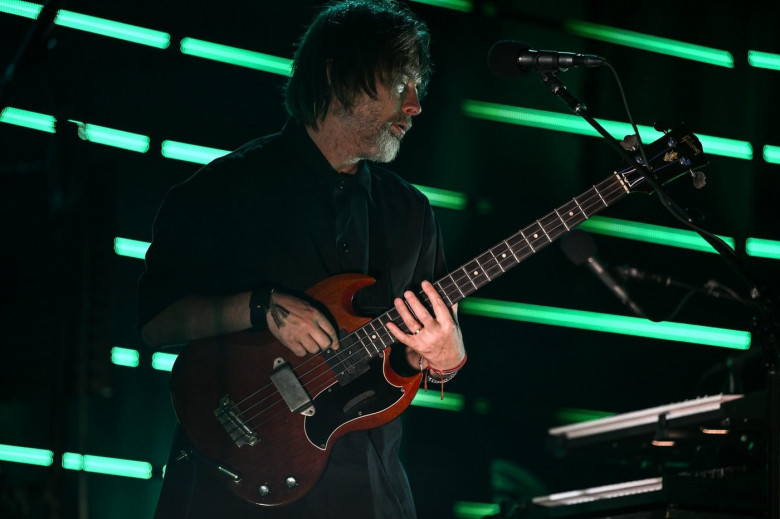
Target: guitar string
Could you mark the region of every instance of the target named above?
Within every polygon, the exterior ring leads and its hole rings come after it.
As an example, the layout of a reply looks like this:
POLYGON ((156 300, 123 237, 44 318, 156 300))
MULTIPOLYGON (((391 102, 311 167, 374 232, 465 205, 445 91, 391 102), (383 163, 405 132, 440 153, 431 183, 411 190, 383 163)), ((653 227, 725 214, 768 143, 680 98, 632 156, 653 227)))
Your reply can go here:
MULTIPOLYGON (((626 194, 625 189, 622 184, 615 176, 611 176, 597 185, 596 187, 595 185, 580 196, 587 195, 579 202, 575 196, 569 203, 572 201, 581 205, 585 204, 588 209, 595 209, 603 204, 606 207, 626 194), (610 183, 609 189, 604 189, 604 183, 610 183), (605 198, 610 200, 610 202, 606 204, 603 203, 605 198), (618 197, 612 198, 617 193, 621 193, 618 197), (598 189, 599 186, 603 188, 600 192, 598 189)), ((307 381, 302 380, 313 371, 312 369, 304 373, 300 376, 302 384, 307 387, 310 392, 314 393, 320 389, 332 384, 337 378, 330 376, 330 373, 333 368, 345 363, 349 361, 350 357, 355 354, 350 354, 343 360, 335 365, 329 370, 326 368, 324 372, 314 377, 314 379, 307 381), (329 378, 312 389, 309 386, 324 375, 328 376, 329 378)), ((548 234, 551 233, 556 233, 563 227, 568 228, 559 214, 558 216, 557 211, 540 218, 536 223, 529 226, 525 229, 539 223, 540 228, 548 234), (547 218, 551 218, 553 214, 556 214, 561 223, 554 226, 546 228, 541 224, 541 220, 547 218)), ((277 405, 283 402, 283 400, 278 400, 246 420, 251 422, 259 416, 267 411, 269 411, 277 405)), ((521 249, 534 249, 529 243, 523 244, 524 241, 528 241, 524 234, 522 231, 505 240, 509 246, 508 241, 513 238, 517 238, 518 234, 523 236, 523 241, 521 241, 522 246, 521 249)), ((489 266, 494 270, 488 272, 486 277, 491 278, 490 273, 499 275, 502 273, 495 269, 503 270, 498 261, 496 264, 489 266)), ((260 404, 265 400, 274 395, 269 395, 254 404, 248 408, 243 410, 239 410, 239 414, 243 414, 260 404)), ((461 267, 449 275, 441 279, 443 280, 448 277, 452 278, 452 281, 456 282, 456 287, 458 281, 469 276, 463 276, 457 280, 451 276, 459 270, 465 270, 461 267)), ((253 395, 249 395, 240 402, 242 403, 267 388, 271 387, 270 383, 264 388, 258 391, 253 395)), ((359 331, 368 326, 369 322, 367 324, 351 333, 346 337, 356 337, 359 331)), ((510 249, 516 256, 519 251, 521 256, 525 256, 527 250, 517 251, 510 246, 510 249)), ((301 366, 311 362, 316 359, 312 358, 301 364, 301 366)), ((451 299, 454 292, 451 294, 446 294, 446 289, 442 286, 447 297, 451 299)), ((322 351, 313 357, 318 357, 324 354, 322 351)), ((583 216, 587 219, 588 215, 583 212, 583 216)), ((552 242, 548 235, 548 244, 552 242)), ((485 271, 485 266, 481 266, 484 273, 485 271)), ((441 287, 441 280, 437 282, 441 287)), ((358 338, 356 342, 363 342, 358 338)), ((471 261, 477 260, 479 264, 478 257, 471 261)), ((239 406, 238 402, 234 407, 234 408, 239 406)), ((386 331, 383 326, 382 331, 386 331)), ((322 366, 322 363, 317 366, 318 367, 322 366)), ((381 323, 381 315, 379 319, 381 323)), ((327 361, 323 364, 327 365, 327 361)), ((495 247, 489 250, 492 251, 495 247)))
MULTIPOLYGON (((506 270, 501 266, 501 262, 493 255, 492 259, 494 264, 484 264, 480 263, 480 257, 492 252, 505 243, 513 254, 513 256, 517 256, 518 251, 509 242, 513 239, 518 238, 518 234, 524 239, 520 241, 523 250, 519 255, 523 258, 517 260, 510 268, 524 259, 528 248, 535 252, 529 241, 523 231, 536 224, 538 224, 540 228, 546 235, 548 239, 547 243, 542 242, 542 246, 552 243, 553 239, 548 235, 551 233, 555 234, 559 231, 562 225, 566 231, 570 229, 558 212, 559 209, 572 202, 576 204, 584 217, 583 221, 587 219, 596 212, 607 207, 628 193, 629 189, 624 186, 625 178, 621 179, 620 175, 632 170, 630 168, 621 172, 617 172, 585 192, 578 196, 585 197, 581 200, 577 200, 577 196, 556 210, 541 218, 535 222, 501 242, 481 255, 473 259, 472 262, 476 261, 485 275, 489 280, 503 273, 506 270), (541 220, 552 218, 555 225, 552 227, 543 227, 541 220), (583 203, 589 209, 595 209, 589 216, 582 207, 583 203), (605 207, 600 209, 599 200, 603 203, 605 207), (604 184, 609 184, 606 190, 604 184), (554 213, 558 218, 553 218, 554 213), (605 197, 610 201, 606 202, 605 197), (523 241, 528 242, 523 245, 523 241), (560 219, 560 225, 557 223, 560 219), (496 274, 492 277, 490 274, 496 274), (598 187, 602 188, 601 192, 598 187), (614 196, 617 192, 618 196, 614 196)), ((326 361, 317 365, 312 369, 302 374, 299 379, 302 379, 319 367, 325 366, 325 370, 313 379, 308 381, 302 381, 302 385, 309 386, 324 375, 331 377, 313 389, 306 387, 309 391, 314 392, 332 384, 337 379, 329 375, 334 368, 351 361, 351 358, 356 354, 352 353, 346 356, 343 360, 332 366, 328 365, 326 361)), ((449 293, 442 283, 448 278, 455 283, 456 290, 463 295, 457 282, 466 277, 473 284, 473 280, 467 275, 456 279, 453 275, 459 271, 465 271, 465 267, 467 264, 454 271, 436 282, 439 286, 439 291, 444 293, 448 299, 452 300, 452 296, 457 294, 455 292, 449 293)), ((364 325, 345 337, 346 338, 355 338, 354 346, 359 343, 368 351, 362 339, 358 337, 360 330, 364 331, 367 339, 369 334, 363 330, 377 321, 386 324, 381 320, 385 315, 395 322, 395 318, 389 315, 392 312, 388 312, 364 325)), ((383 325, 379 331, 383 349, 379 351, 374 345, 377 355, 387 348, 381 335, 383 333, 389 336, 391 346, 396 342, 383 325)), ((247 420, 253 420, 266 411, 282 402, 278 400, 269 406, 247 420)), ((245 398, 240 402, 242 403, 257 394, 272 386, 269 384, 245 398)), ((320 352, 304 362, 298 367, 304 366, 325 353, 320 352)), ((239 410, 239 414, 243 414, 261 403, 271 396, 268 396, 243 411, 239 410)), ((420 293, 424 302, 431 303, 423 293, 420 293)), ((667 164, 655 170, 659 171, 673 164, 667 164)), ((665 150, 655 156, 660 156, 665 150)), ((402 323, 396 323, 405 328, 402 323)), ((373 356, 369 351, 369 358, 373 356)), ((236 403, 234 408, 241 404, 236 403)), ((573 220, 573 214, 569 213, 573 220)), ((374 329, 375 335, 378 330, 374 329)), ((474 284, 476 289, 482 286, 478 287, 474 284)), ((369 341, 372 346, 373 341, 369 341)), ((554 237, 557 239, 558 235, 554 237)))
MULTIPOLYGON (((578 201, 576 196, 565 205, 572 202, 579 203, 580 206, 585 205, 585 208, 594 210, 591 215, 596 213, 601 205, 605 205, 602 209, 613 203, 626 194, 623 184, 613 175, 593 187, 582 194, 583 199, 578 201), (611 184, 605 188, 604 183, 611 184), (603 200, 608 200, 606 206, 603 200), (614 194, 620 194, 616 198, 614 194), (602 188, 600 191, 598 187, 602 188)), ((518 255, 524 259, 529 250, 533 251, 535 249, 528 243, 523 243, 529 241, 522 231, 537 224, 543 232, 555 234, 563 227, 564 231, 569 229, 560 216, 555 211, 543 217, 524 229, 508 238, 482 255, 488 253, 505 242, 516 257, 518 255), (556 220, 560 222, 550 227, 545 227, 541 224, 541 220, 553 217, 553 214, 557 216, 556 220), (517 250, 507 242, 512 239, 517 237, 522 236, 522 240, 520 240, 521 247, 517 250)), ((324 361, 308 371, 300 375, 301 382, 310 392, 315 393, 321 389, 330 385, 337 380, 337 377, 331 376, 332 370, 350 361, 351 358, 357 354, 353 353, 348 355, 345 359, 332 366, 328 366, 327 361, 324 361), (302 380, 318 368, 322 367, 325 366, 325 371, 317 375, 311 380, 306 381, 302 380), (309 387, 314 383, 323 376, 330 377, 324 381, 320 381, 318 386, 309 387)), ((454 271, 437 282, 441 287, 447 298, 451 300, 460 290, 458 287, 456 291, 448 293, 446 288, 442 287, 440 282, 450 277, 457 287, 459 281, 470 278, 465 274, 456 279, 452 276, 456 273, 464 270, 465 265, 454 271)), ((486 276, 490 279, 501 274, 504 270, 496 259, 495 264, 488 267, 481 266, 482 271, 486 272, 486 276)), ((351 337, 356 339, 355 345, 359 343, 362 344, 362 340, 357 338, 358 332, 377 320, 381 322, 381 318, 390 312, 386 312, 383 315, 375 319, 346 336, 343 340, 351 337)), ((251 422, 267 411, 269 411, 278 404, 283 403, 283 400, 278 400, 246 420, 251 422)), ((235 404, 234 408, 239 406, 254 396, 268 388, 272 388, 272 384, 269 384, 235 404)), ((239 414, 244 414, 272 396, 272 394, 256 402, 248 408, 239 411, 239 414)), ((324 352, 320 352, 312 357, 303 362, 298 368, 302 367, 314 361, 318 357, 324 355, 324 352)), ((383 326, 379 331, 382 333, 386 332, 392 340, 391 345, 395 340, 383 326)), ((548 237, 548 241, 541 244, 544 245, 551 243, 552 239, 548 237)), ((583 209, 581 211, 586 220, 590 215, 586 215, 583 209)), ((479 262, 478 257, 473 260, 479 262)))

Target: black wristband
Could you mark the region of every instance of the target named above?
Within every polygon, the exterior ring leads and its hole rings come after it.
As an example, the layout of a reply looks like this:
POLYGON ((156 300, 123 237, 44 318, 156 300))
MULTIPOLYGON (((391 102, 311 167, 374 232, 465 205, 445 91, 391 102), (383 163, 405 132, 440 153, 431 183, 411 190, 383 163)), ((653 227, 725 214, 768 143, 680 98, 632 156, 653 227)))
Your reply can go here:
POLYGON ((250 321, 253 330, 268 330, 268 325, 266 315, 270 309, 271 302, 270 299, 274 289, 270 287, 258 287, 252 291, 249 302, 250 314, 250 321))

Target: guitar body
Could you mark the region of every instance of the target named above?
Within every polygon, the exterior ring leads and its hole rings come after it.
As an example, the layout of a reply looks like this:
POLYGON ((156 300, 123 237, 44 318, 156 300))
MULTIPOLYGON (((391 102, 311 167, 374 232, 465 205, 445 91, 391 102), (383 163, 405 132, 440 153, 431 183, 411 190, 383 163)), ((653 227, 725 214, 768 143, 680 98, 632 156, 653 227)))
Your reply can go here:
MULTIPOLYGON (((226 486, 245 501, 265 506, 286 505, 302 497, 313 487, 323 471, 334 441, 348 432, 377 427, 397 417, 411 403, 423 376, 401 377, 390 369, 387 358, 394 339, 384 326, 391 321, 403 329, 405 325, 394 307, 375 319, 357 317, 351 304, 355 293, 375 280, 359 274, 343 274, 320 282, 307 291, 307 295, 323 305, 342 331, 339 350, 297 358, 269 333, 246 332, 194 342, 187 346, 174 364, 171 381, 174 407, 182 427, 196 449, 191 454, 214 468, 226 486)), ((432 284, 449 307, 491 281, 592 216, 633 191, 650 191, 642 173, 631 167, 618 171, 432 284)), ((654 178, 662 184, 704 167, 707 161, 698 138, 680 125, 644 149, 654 178)), ((425 305, 427 297, 422 291, 417 295, 425 305)))
MULTIPOLYGON (((265 506, 286 505, 302 497, 315 485, 323 470, 334 442, 348 432, 381 426, 398 416, 411 402, 420 384, 421 376, 401 377, 391 370, 387 359, 390 348, 369 363, 370 369, 344 384, 340 382, 324 354, 297 357, 274 338, 270 332, 244 332, 191 342, 179 356, 170 375, 173 404, 182 427, 195 448, 194 457, 203 459, 219 473, 227 488, 246 501, 265 506), (300 392, 302 388, 310 401, 299 408, 300 392), (291 394, 291 405, 284 398, 285 394, 291 394)), ((342 274, 322 281, 308 290, 307 295, 323 303, 342 331, 351 332, 371 320, 355 315, 351 302, 357 290, 374 282, 372 278, 357 274, 342 274)))

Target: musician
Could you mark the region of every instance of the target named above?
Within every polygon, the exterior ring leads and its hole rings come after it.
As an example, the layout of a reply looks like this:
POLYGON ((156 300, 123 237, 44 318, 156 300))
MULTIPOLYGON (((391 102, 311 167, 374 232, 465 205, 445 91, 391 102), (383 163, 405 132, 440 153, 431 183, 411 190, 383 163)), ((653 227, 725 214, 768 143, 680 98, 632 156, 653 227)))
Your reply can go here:
MULTIPOLYGON (((170 189, 156 217, 144 273, 139 282, 139 325, 148 344, 154 348, 250 329, 268 331, 297 357, 339 347, 338 332, 328 318, 301 294, 315 283, 343 272, 368 273, 378 281, 356 293, 354 307, 365 315, 377 315, 395 305, 409 333, 389 322, 386 327, 399 343, 392 347, 391 366, 404 376, 425 370, 428 381, 447 380, 463 365, 466 355, 454 307, 448 307, 429 282, 446 274, 443 246, 437 222, 426 197, 411 185, 377 163, 392 162, 421 107, 420 101, 430 74, 427 28, 411 11, 392 0, 346 0, 326 8, 315 19, 299 42, 284 99, 290 119, 279 133, 260 138, 202 168, 188 180, 170 189), (425 307, 413 292, 423 289, 432 304, 425 307)), ((240 500, 216 480, 222 477, 197 456, 184 434, 177 429, 156 514, 157 518, 290 517, 313 518, 413 518, 416 512, 406 476, 399 461, 400 423, 397 419, 377 428, 347 434, 336 442, 318 486, 301 499, 285 507, 261 507, 240 500)))

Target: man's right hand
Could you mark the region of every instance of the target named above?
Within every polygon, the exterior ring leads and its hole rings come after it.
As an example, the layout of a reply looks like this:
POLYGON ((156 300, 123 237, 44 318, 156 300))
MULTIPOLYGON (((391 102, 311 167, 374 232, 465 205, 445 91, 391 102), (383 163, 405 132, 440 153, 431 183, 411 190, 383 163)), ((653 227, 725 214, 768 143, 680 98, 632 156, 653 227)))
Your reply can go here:
POLYGON ((316 308, 307 302, 289 294, 274 292, 271 297, 270 308, 266 316, 270 331, 280 342, 297 356, 303 356, 309 353, 313 354, 328 348, 338 349, 338 337, 336 331, 328 318, 316 308))

